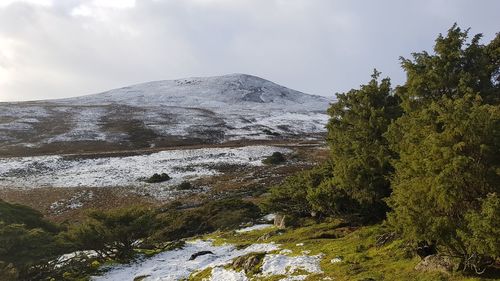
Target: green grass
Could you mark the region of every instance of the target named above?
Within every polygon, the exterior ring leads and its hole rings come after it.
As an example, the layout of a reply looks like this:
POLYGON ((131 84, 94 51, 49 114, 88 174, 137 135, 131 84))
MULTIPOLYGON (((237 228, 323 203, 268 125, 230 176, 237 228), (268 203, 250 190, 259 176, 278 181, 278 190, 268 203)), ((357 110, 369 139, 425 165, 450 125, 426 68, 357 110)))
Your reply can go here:
MULTIPOLYGON (((306 226, 294 229, 288 229, 280 234, 273 228, 244 233, 228 232, 216 232, 205 237, 213 239, 216 244, 229 243, 242 246, 254 243, 265 243, 274 242, 281 245, 281 249, 289 249, 293 251, 291 255, 300 255, 302 251, 310 251, 309 255, 324 254, 321 263, 323 274, 310 275, 307 280, 322 280, 326 277, 330 277, 335 281, 350 280, 391 280, 454 281, 465 281, 494 280, 499 279, 487 279, 475 276, 466 276, 459 272, 448 274, 436 272, 419 272, 414 270, 415 265, 419 262, 420 258, 412 256, 402 240, 396 240, 378 248, 375 244, 377 236, 389 231, 382 225, 367 226, 356 229, 344 227, 339 227, 340 221, 332 221, 318 224, 312 223, 306 226), (264 241, 256 241, 266 233, 276 233, 264 241), (331 264, 331 259, 341 256, 342 262, 331 264), (296 245, 303 242, 303 246, 296 245), (317 238, 319 237, 332 237, 330 238, 317 238)), ((276 276, 271 279, 265 280, 274 280, 276 276)))

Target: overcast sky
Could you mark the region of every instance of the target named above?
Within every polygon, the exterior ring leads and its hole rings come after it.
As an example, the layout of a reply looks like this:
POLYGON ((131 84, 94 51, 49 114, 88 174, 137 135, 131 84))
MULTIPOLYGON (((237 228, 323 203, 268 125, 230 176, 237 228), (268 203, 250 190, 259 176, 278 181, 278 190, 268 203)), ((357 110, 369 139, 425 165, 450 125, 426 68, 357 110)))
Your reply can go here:
POLYGON ((471 33, 484 33, 483 42, 489 42, 500 29, 500 0, 418 0, 413 1, 389 0, 376 1, 296 0, 70 0, 0 0, 0 101, 28 100, 67 97, 95 93, 140 82, 198 76, 213 76, 232 73, 246 73, 262 77, 303 92, 328 96, 354 88, 367 81, 375 67, 396 84, 403 81, 404 75, 399 65, 398 56, 408 57, 412 52, 431 49, 436 36, 447 31, 455 21, 462 27, 471 27, 471 33))

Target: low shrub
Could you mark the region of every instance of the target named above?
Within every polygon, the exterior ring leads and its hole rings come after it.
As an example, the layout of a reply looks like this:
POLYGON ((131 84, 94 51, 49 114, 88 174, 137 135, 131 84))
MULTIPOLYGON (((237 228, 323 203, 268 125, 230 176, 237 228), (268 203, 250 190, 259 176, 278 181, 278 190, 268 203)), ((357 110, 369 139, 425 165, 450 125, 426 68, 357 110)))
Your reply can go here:
POLYGON ((187 181, 185 181, 183 182, 176 187, 176 189, 181 190, 191 190, 193 187, 191 183, 187 181))
POLYGON ((103 211, 93 211, 88 214, 88 219, 82 224, 71 226, 65 234, 66 238, 79 250, 93 250, 97 252, 101 259, 111 258, 121 261, 126 261, 134 256, 134 248, 138 247, 137 242, 146 239, 153 233, 157 223, 154 212, 146 208, 137 206, 103 211))
POLYGON ((263 164, 272 165, 280 164, 286 161, 286 159, 282 153, 280 152, 274 152, 272 155, 267 157, 263 160, 262 161, 263 164))
POLYGON ((164 173, 162 173, 160 174, 156 173, 145 181, 148 183, 158 183, 167 181, 171 179, 171 178, 168 174, 164 173))

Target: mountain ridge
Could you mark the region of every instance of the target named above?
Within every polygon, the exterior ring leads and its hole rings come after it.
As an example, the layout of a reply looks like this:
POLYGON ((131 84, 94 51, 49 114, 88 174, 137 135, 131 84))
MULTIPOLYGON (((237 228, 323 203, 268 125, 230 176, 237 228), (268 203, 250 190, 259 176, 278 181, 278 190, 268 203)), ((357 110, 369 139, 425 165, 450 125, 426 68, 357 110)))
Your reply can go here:
POLYGON ((169 147, 189 145, 214 144, 242 140, 287 140, 311 137, 317 139, 326 131, 325 126, 328 119, 326 112, 331 100, 327 98, 303 93, 255 76, 244 74, 231 74, 221 76, 188 78, 147 82, 115 89, 95 94, 63 99, 23 102, 0 103, 0 155, 25 155, 45 153, 72 153, 76 152, 126 150, 153 147, 169 147))
POLYGON ((180 78, 182 79, 152 81, 130 85, 94 94, 62 99, 46 100, 50 102, 62 103, 71 102, 81 102, 85 104, 102 104, 119 103, 131 105, 136 105, 139 101, 147 105, 155 104, 159 102, 167 103, 171 106, 193 106, 216 107, 221 103, 234 105, 243 102, 252 102, 260 104, 275 104, 286 105, 301 104, 314 102, 319 103, 328 102, 332 100, 322 96, 308 94, 285 87, 268 80, 248 74, 235 73, 219 76, 180 78), (211 98, 213 103, 200 100, 204 98, 211 98))

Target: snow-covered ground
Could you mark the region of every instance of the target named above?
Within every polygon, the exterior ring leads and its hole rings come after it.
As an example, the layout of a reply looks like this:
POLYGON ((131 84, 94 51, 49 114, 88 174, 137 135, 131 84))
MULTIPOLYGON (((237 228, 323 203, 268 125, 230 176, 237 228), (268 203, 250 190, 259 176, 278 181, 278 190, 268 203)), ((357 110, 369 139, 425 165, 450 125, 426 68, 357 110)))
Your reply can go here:
POLYGON ((137 137, 144 137, 140 141, 153 145, 163 142, 165 137, 184 140, 219 142, 246 139, 269 139, 275 137, 283 138, 324 132, 328 118, 326 111, 331 100, 324 97, 305 94, 276 84, 258 77, 241 74, 233 74, 224 76, 193 78, 150 82, 112 90, 98 94, 66 99, 32 102, 10 103, 0 103, 0 149, 8 149, 13 146, 36 148, 63 142, 88 142, 132 144, 137 137))
POLYGON ((223 245, 217 246, 213 245, 211 241, 196 240, 189 242, 181 249, 161 253, 150 258, 132 264, 115 266, 111 267, 111 269, 103 275, 92 279, 96 281, 101 281, 132 280, 137 277, 142 276, 147 276, 143 281, 176 280, 180 280, 187 277, 194 272, 203 270, 206 268, 222 266, 227 264, 237 257, 245 255, 249 253, 266 252, 274 251, 278 249, 278 245, 272 243, 260 244, 254 244, 244 249, 238 249, 232 245, 223 245), (193 260, 189 260, 191 255, 203 251, 210 251, 214 253, 200 256, 193 260))
POLYGON ((120 157, 107 157, 91 159, 68 158, 61 156, 47 156, 4 158, 0 158, 0 187, 25 188, 50 187, 114 187, 118 186, 131 187, 147 187, 149 191, 157 189, 168 193, 171 187, 187 180, 217 174, 216 166, 221 165, 244 165, 257 166, 262 165, 262 159, 274 152, 289 153, 290 149, 270 146, 248 146, 236 148, 212 148, 173 150, 167 150, 147 155, 120 157), (154 173, 167 173, 172 179, 163 183, 151 184, 146 183, 140 178, 151 177, 154 173))
POLYGON ((225 268, 224 266, 228 265, 236 258, 251 253, 268 253, 264 258, 262 265, 262 272, 258 275, 263 278, 275 275, 281 275, 286 276, 284 280, 304 280, 309 274, 322 273, 320 266, 321 255, 311 256, 304 255, 296 256, 291 256, 280 254, 270 254, 279 250, 279 245, 273 243, 253 244, 243 249, 239 249, 232 245, 227 244, 216 246, 210 241, 197 240, 189 242, 181 249, 161 253, 153 257, 127 265, 112 266, 101 276, 95 276, 92 280, 97 281, 132 280, 139 277, 144 277, 143 281, 182 280, 188 277, 192 274, 208 268, 212 268, 210 280, 225 281, 245 281, 249 279, 244 272, 225 268), (193 260, 189 260, 192 254, 203 251, 211 251, 213 254, 202 255, 193 260), (294 275, 300 271, 301 275, 294 275))

